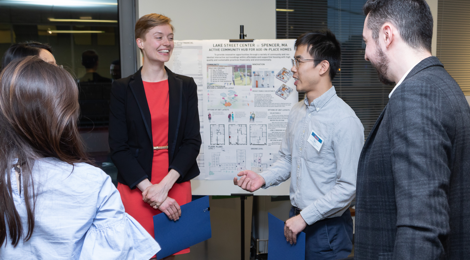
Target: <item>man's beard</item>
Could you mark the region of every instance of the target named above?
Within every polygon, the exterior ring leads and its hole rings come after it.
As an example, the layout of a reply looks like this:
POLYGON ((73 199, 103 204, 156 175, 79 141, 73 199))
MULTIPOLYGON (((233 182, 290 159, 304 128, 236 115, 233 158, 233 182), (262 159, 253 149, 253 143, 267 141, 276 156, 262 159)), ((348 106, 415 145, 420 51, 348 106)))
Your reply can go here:
POLYGON ((375 63, 371 61, 371 63, 373 66, 377 71, 379 78, 379 79, 383 84, 390 85, 394 85, 395 83, 387 78, 386 75, 387 73, 389 60, 381 49, 377 43, 377 51, 378 61, 375 65, 375 63))

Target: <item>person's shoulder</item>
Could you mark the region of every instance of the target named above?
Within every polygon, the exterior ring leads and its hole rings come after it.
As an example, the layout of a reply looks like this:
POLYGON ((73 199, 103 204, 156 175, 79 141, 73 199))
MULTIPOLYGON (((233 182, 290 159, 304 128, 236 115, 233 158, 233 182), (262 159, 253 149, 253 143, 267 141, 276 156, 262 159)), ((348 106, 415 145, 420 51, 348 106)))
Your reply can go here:
POLYGON ((405 79, 402 83, 395 91, 418 92, 431 92, 436 91, 440 92, 444 91, 445 92, 451 90, 460 90, 459 85, 445 69, 438 59, 434 57, 431 57, 424 60, 415 67, 405 79))
POLYGON ((464 96, 459 85, 445 69, 441 66, 431 66, 413 75, 406 78, 402 83, 394 92, 389 102, 392 106, 397 102, 429 102, 430 99, 434 103, 440 100, 446 100, 446 102, 455 103, 455 98, 460 99, 464 98, 464 96), (404 99, 404 97, 415 97, 413 98, 404 99))
POLYGON ((100 173, 98 174, 105 173, 98 167, 85 162, 82 162, 78 163, 74 163, 73 165, 74 171, 81 172, 87 172, 100 173))
POLYGON ((188 85, 192 82, 194 82, 194 79, 191 77, 179 74, 174 73, 175 78, 179 79, 183 81, 183 85, 188 85))
POLYGON ((331 105, 332 105, 334 109, 338 111, 340 113, 337 113, 338 117, 337 119, 343 119, 341 118, 351 117, 358 118, 355 112, 350 106, 348 103, 338 96, 335 96, 333 101, 331 105))
POLYGON ((338 96, 335 96, 333 101, 330 105, 334 112, 334 116, 331 117, 332 123, 337 128, 347 127, 352 128, 350 127, 355 127, 362 132, 363 130, 363 125, 361 121, 354 111, 349 105, 348 103, 338 96))
POLYGON ((169 76, 171 76, 179 80, 182 80, 184 85, 186 85, 194 81, 195 80, 191 77, 176 73, 172 71, 167 68, 166 68, 169 73, 169 76))
POLYGON ((174 73, 172 73, 173 78, 174 78, 181 81, 184 95, 191 95, 192 93, 196 93, 197 89, 197 86, 193 78, 188 76, 183 75, 174 73))
POLYGON ((43 158, 36 161, 35 166, 36 171, 47 176, 48 179, 52 180, 54 179, 72 183, 75 185, 96 186, 101 186, 109 177, 104 171, 97 167, 85 162, 75 163, 71 164, 60 160, 56 158, 48 157, 50 158, 43 158))

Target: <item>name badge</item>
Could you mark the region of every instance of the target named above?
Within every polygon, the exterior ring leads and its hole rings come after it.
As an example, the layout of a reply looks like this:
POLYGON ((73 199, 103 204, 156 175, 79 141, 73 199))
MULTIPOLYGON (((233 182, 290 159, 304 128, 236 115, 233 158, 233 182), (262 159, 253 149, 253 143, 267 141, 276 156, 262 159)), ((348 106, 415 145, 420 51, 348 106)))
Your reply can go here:
POLYGON ((319 152, 324 142, 323 138, 321 138, 318 134, 313 131, 312 131, 308 139, 308 142, 319 152))

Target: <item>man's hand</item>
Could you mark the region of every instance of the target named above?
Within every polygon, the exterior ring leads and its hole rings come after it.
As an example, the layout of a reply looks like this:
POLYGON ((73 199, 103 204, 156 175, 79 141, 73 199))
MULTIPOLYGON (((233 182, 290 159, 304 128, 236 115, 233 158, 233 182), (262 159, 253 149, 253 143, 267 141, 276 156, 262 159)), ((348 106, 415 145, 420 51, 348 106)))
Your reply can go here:
POLYGON ((233 181, 235 186, 236 185, 247 191, 253 192, 257 190, 262 186, 266 183, 265 182, 264 178, 260 175, 250 170, 246 170, 238 173, 237 176, 242 176, 239 180, 236 176, 233 181))
POLYGON ((170 220, 177 221, 181 215, 181 209, 178 203, 173 198, 167 197, 165 201, 162 203, 158 209, 167 215, 170 220))
POLYGON ((296 244, 297 236, 299 233, 307 227, 307 223, 304 220, 300 214, 298 215, 293 217, 289 219, 285 222, 284 233, 285 236, 288 243, 289 242, 292 246, 292 244, 296 244))

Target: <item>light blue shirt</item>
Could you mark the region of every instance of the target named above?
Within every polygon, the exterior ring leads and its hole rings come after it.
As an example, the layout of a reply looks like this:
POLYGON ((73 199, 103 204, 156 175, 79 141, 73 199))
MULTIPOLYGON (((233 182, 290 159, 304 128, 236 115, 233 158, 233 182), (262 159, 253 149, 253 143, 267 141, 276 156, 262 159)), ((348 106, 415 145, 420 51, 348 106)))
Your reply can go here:
MULTIPOLYGON (((16 248, 12 247, 10 237, 0 248, 0 259, 42 259, 46 260, 95 259, 149 259, 160 250, 160 246, 139 223, 125 212, 119 193, 112 183, 109 176, 100 169, 85 163, 78 163, 73 166, 54 158, 45 158, 36 161, 32 171, 37 197, 35 212, 35 227, 31 239, 25 242, 21 239, 16 248)), ((12 170, 10 175, 12 183, 13 197, 16 208, 22 220, 23 234, 27 233, 27 218, 24 193, 18 191, 16 173, 12 170)))
POLYGON ((289 115, 287 129, 279 151, 279 158, 271 167, 261 174, 264 178, 266 183, 263 188, 280 184, 291 177, 290 198, 292 205, 301 209, 301 215, 308 225, 323 219, 341 216, 349 207, 355 196, 357 170, 358 162, 364 141, 364 127, 354 112, 336 93, 335 88, 331 86, 329 90, 309 104, 307 99, 296 104, 291 110, 289 115), (313 142, 312 130, 322 143, 320 150, 308 142, 309 136, 313 142))

